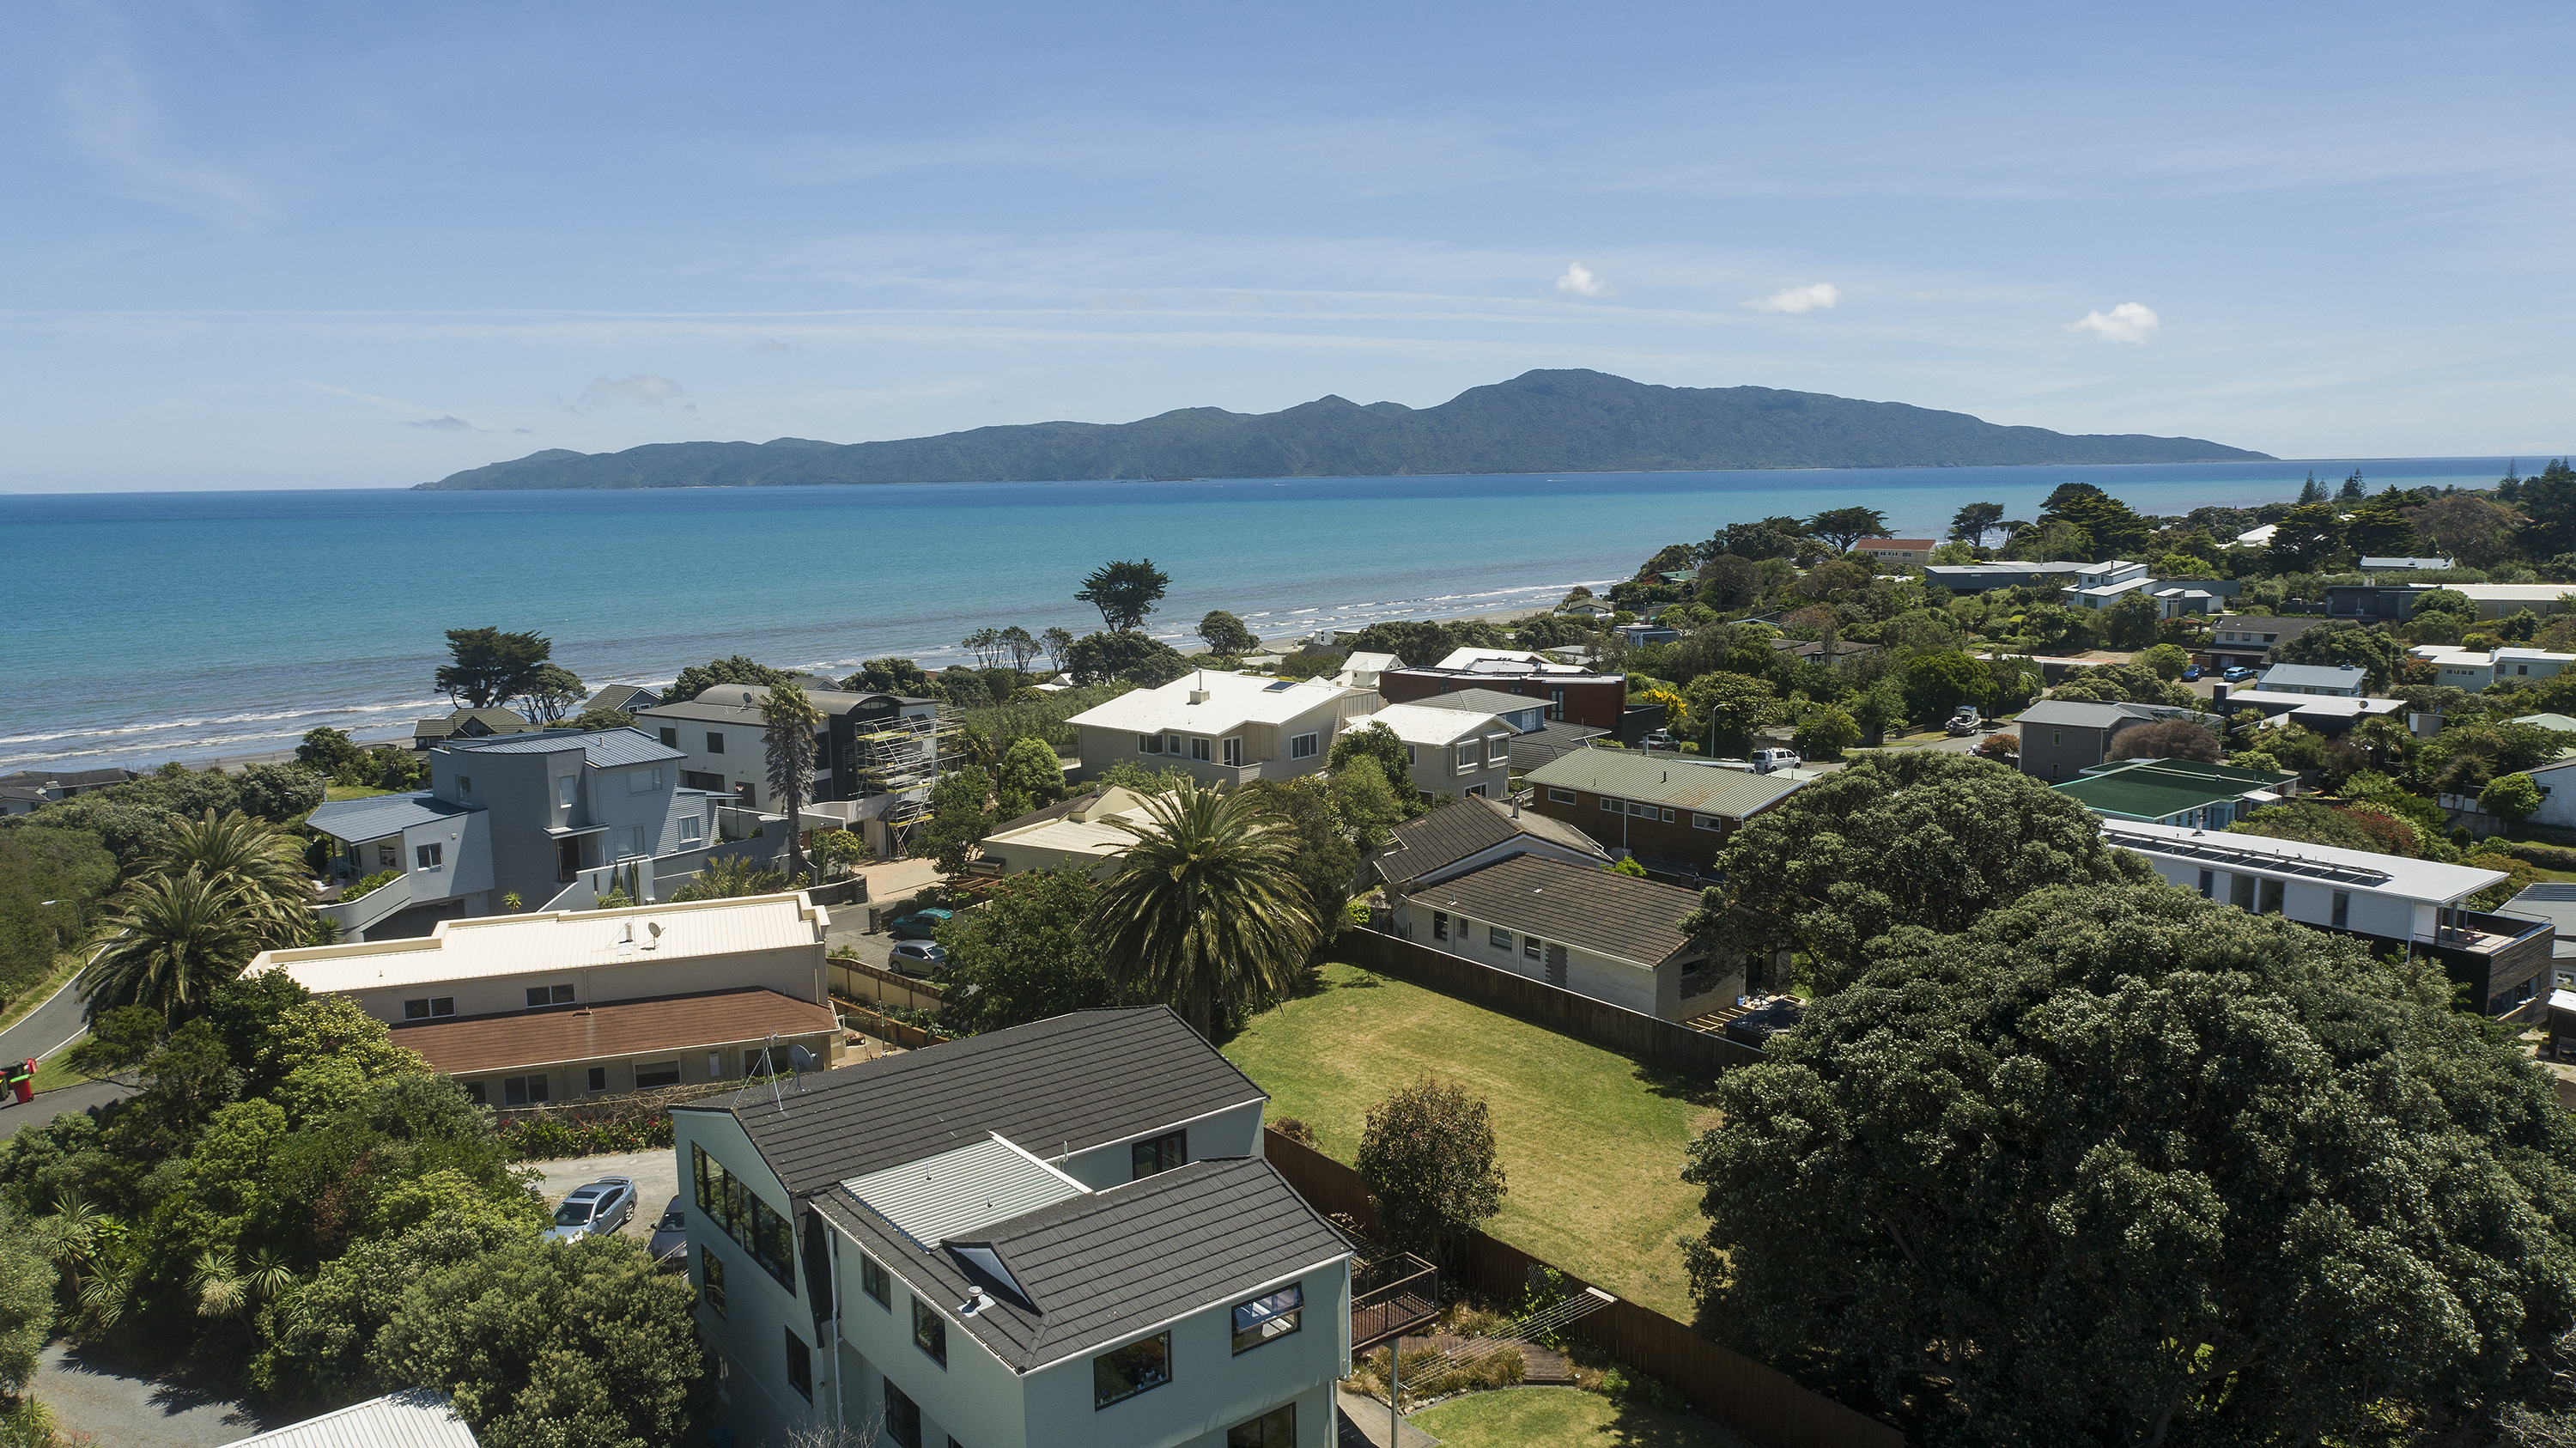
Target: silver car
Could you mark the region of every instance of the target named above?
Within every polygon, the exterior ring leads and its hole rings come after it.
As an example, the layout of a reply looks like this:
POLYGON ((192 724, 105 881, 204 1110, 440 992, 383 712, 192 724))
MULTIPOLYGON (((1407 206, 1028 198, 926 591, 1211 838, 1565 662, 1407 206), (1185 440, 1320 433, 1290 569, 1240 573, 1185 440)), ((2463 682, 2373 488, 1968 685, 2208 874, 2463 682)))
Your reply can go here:
POLYGON ((567 1195, 554 1213, 554 1224, 545 1235, 548 1240, 575 1241, 589 1235, 613 1233, 633 1217, 638 1192, 632 1178, 606 1177, 578 1188, 567 1195))

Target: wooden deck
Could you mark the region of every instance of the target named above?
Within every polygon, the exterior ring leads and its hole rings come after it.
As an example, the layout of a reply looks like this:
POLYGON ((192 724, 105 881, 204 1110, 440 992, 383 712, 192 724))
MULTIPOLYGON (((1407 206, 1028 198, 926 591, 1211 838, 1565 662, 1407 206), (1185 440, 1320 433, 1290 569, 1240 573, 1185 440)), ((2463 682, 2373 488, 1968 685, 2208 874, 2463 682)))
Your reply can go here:
MULTIPOLYGON (((1399 1291, 1373 1301, 1356 1302, 1352 1311, 1351 1341, 1354 1353, 1364 1352, 1391 1339, 1434 1323, 1439 1315, 1438 1305, 1427 1294, 1413 1291, 1399 1291)), ((1408 1348, 1419 1339, 1408 1339, 1408 1348)))

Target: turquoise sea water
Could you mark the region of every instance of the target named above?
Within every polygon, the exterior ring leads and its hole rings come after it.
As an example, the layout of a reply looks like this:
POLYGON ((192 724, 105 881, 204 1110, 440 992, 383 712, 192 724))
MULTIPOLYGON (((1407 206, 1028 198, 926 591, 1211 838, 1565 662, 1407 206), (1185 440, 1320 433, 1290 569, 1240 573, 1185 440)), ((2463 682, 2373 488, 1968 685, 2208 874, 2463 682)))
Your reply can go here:
POLYGON ((0 496, 0 614, 13 624, 0 686, 0 770, 198 758, 282 748, 319 723, 388 738, 444 704, 428 686, 448 628, 489 624, 548 633, 557 659, 592 684, 667 680, 683 665, 734 652, 838 675, 883 654, 953 661, 956 641, 981 626, 1096 628, 1097 616, 1071 598, 1083 574, 1110 558, 1151 557, 1174 581, 1153 630, 1178 642, 1207 609, 1230 608, 1268 638, 1402 617, 1440 617, 1551 602, 1574 584, 1622 578, 1661 544, 1701 540, 1728 522, 1857 504, 1884 510, 1897 536, 1937 536, 1959 505, 1989 500, 2024 518, 2062 481, 2091 480, 2146 514, 2287 499, 2309 472, 2337 481, 2358 465, 2371 485, 2490 484, 2508 458, 2104 466, 540 492, 309 491, 0 496))

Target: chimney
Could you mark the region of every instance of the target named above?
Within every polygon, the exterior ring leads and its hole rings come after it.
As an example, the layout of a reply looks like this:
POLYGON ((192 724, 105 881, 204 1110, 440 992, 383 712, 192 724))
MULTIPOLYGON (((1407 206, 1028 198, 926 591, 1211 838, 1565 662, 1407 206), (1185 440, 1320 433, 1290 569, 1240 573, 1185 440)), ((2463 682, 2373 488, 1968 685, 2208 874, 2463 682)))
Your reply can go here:
POLYGON ((1192 705, 1204 704, 1210 697, 1210 692, 1203 689, 1194 689, 1188 693, 1188 703, 1192 705))

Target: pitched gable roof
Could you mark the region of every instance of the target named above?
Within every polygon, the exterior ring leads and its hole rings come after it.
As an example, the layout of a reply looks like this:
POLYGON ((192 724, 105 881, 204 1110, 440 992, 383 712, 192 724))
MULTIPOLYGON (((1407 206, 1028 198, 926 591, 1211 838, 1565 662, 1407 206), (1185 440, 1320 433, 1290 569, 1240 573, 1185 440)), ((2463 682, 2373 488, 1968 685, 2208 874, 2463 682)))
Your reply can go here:
POLYGON ((1699 892, 1534 855, 1518 855, 1442 882, 1414 896, 1415 908, 1430 907, 1649 967, 1668 959, 1690 942, 1677 922, 1700 905, 1699 892))
POLYGON ((1467 796, 1393 828, 1391 841, 1372 857, 1380 875, 1390 883, 1409 881, 1519 839, 1544 840, 1608 862, 1608 852, 1597 842, 1570 825, 1530 810, 1514 818, 1507 806, 1483 797, 1467 796))

